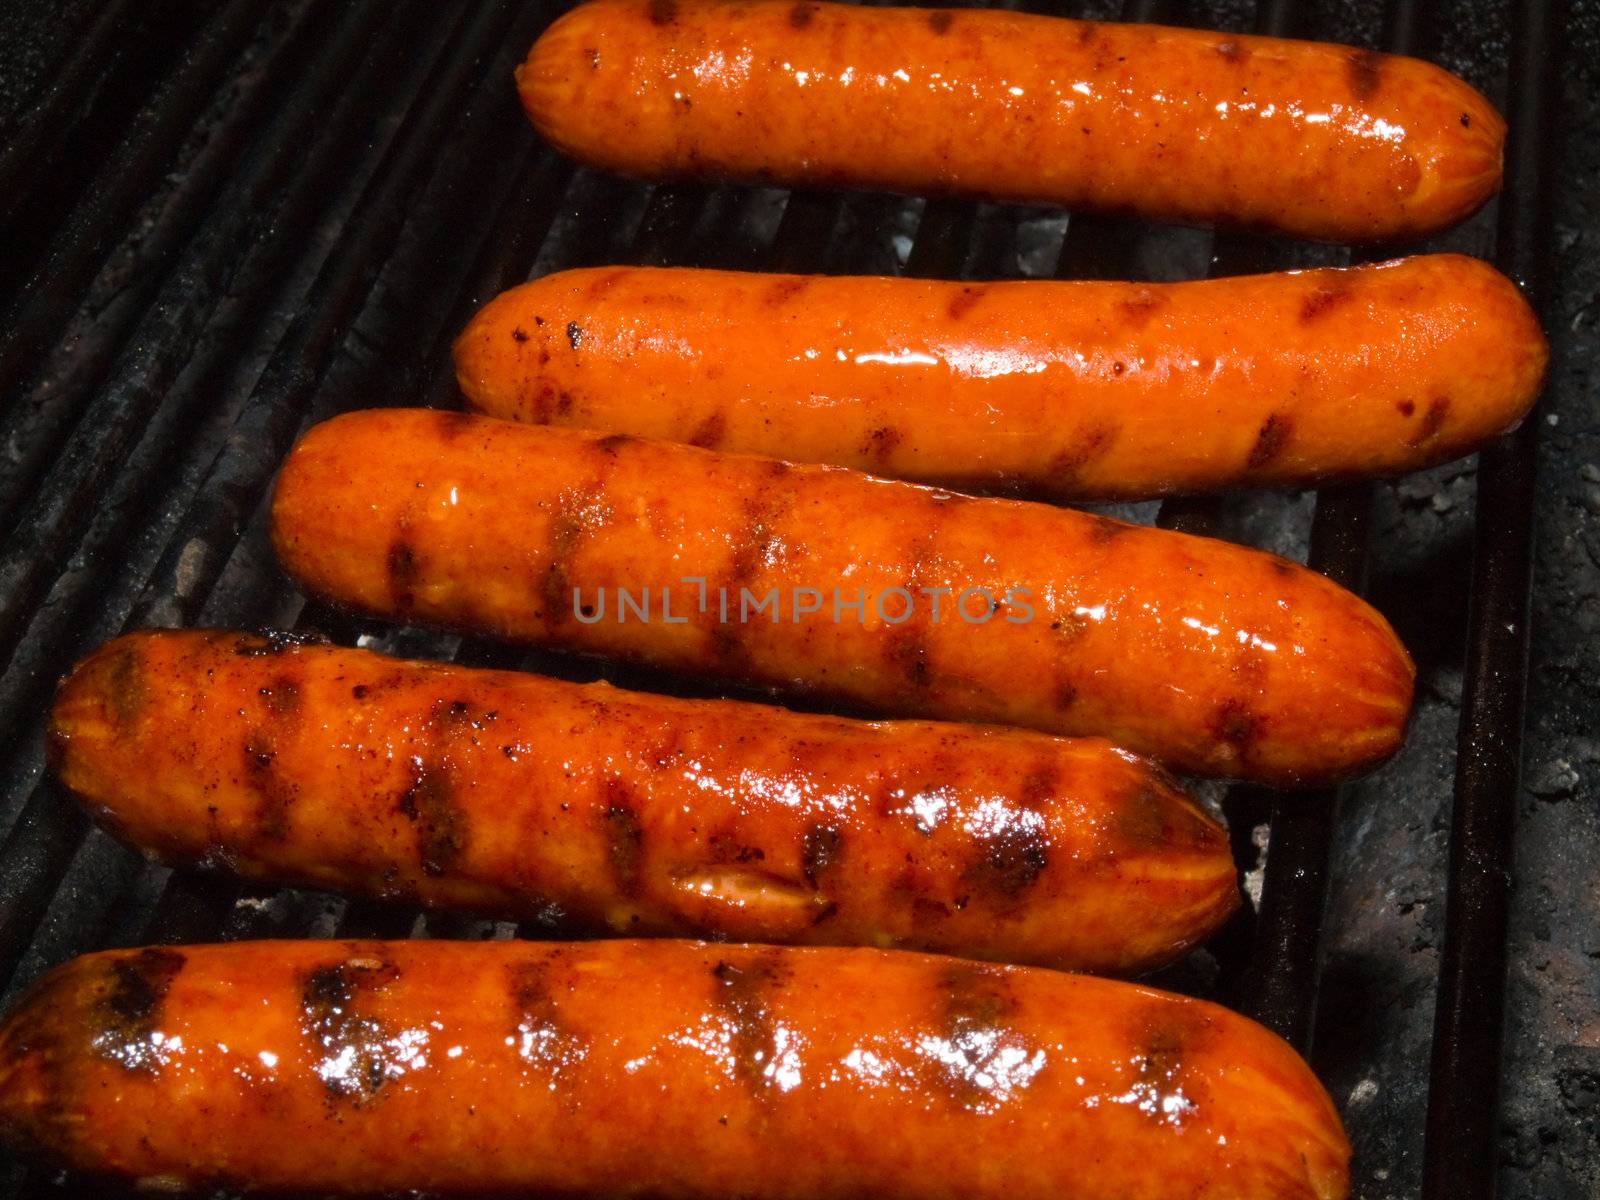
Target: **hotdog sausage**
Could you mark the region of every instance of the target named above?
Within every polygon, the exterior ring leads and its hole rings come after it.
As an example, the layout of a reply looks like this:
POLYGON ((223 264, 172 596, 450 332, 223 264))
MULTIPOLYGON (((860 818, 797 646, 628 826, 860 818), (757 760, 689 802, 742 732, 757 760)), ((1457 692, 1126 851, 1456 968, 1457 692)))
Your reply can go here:
POLYGON ((987 958, 1124 974, 1168 961, 1216 928, 1238 903, 1235 873, 1224 830, 1151 767, 1099 741, 1069 741, 1024 731, 912 722, 865 723, 734 702, 681 700, 507 672, 477 670, 232 633, 152 632, 123 636, 92 654, 63 682, 51 717, 50 746, 59 776, 120 837, 170 863, 220 863, 247 876, 420 900, 430 904, 548 921, 556 912, 589 928, 644 934, 708 933, 741 940, 908 946, 987 958))
POLYGON ((553 23, 516 73, 523 105, 542 136, 569 155, 599 167, 651 178, 699 177, 971 195, 1132 213, 1159 220, 1242 224, 1335 241, 1414 237, 1441 229, 1469 214, 1499 188, 1505 123, 1481 94, 1460 79, 1426 62, 1337 45, 1153 26, 1086 22, 997 11, 878 8, 790 0, 590 0, 553 23))
POLYGON ((227 1185, 295 1192, 561 1195, 930 1200, 1104 1200, 1335 1200, 1346 1195, 1348 1148, 1335 1110, 1312 1074, 1288 1046, 1263 1028, 1212 1004, 1090 977, 871 949, 806 949, 676 942, 527 943, 299 941, 113 951, 81 957, 45 977, 0 1027, 0 1130, 66 1162, 166 1190, 227 1185))
POLYGON ((1349 270, 1319 270, 1168 285, 1044 281, 968 284, 907 279, 780 276, 681 269, 596 268, 557 273, 515 288, 486 305, 455 343, 457 377, 472 407, 487 415, 688 442, 716 449, 851 466, 889 476, 981 490, 1019 489, 1056 498, 1138 498, 1240 486, 1280 486, 1414 470, 1469 453, 1522 418, 1538 393, 1548 352, 1536 320, 1514 285, 1484 262, 1440 254, 1349 270))
POLYGON ((968 497, 845 471, 424 410, 351 413, 313 428, 286 460, 273 498, 272 537, 284 566, 314 592, 364 611, 813 691, 888 711, 1021 725, 1064 734, 1094 734, 1188 770, 1286 783, 1324 781, 1372 766, 1400 744, 1414 669, 1386 621, 1359 599, 1305 568, 1259 551, 1031 503, 968 497))

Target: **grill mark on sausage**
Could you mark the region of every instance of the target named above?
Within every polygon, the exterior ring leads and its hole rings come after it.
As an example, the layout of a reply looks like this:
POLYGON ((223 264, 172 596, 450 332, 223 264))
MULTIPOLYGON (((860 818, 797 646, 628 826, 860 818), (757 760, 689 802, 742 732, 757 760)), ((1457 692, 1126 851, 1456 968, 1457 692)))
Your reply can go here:
POLYGON ((564 1020, 552 975, 565 956, 565 950, 558 948, 534 960, 510 964, 508 971, 508 988, 512 1011, 511 1046, 522 1062, 548 1073, 553 1085, 568 1078, 588 1055, 588 1040, 564 1020))
POLYGON ((786 979, 786 972, 778 952, 768 951, 747 956, 738 961, 730 959, 719 960, 712 969, 713 983, 712 1007, 730 1027, 730 1047, 733 1056, 732 1067, 736 1078, 760 1100, 768 1099, 776 1054, 775 1023, 771 1005, 772 994, 786 979))
POLYGON ((1233 40, 1225 40, 1215 44, 1214 48, 1219 55, 1231 63, 1238 64, 1246 60, 1249 55, 1248 50, 1238 42, 1233 40))
POLYGON ((1267 565, 1278 577, 1286 579, 1297 577, 1303 569, 1300 564, 1282 556, 1264 551, 1267 565))
POLYGON ((468 839, 469 827, 467 815, 454 798, 453 771, 447 763, 415 757, 412 761, 412 781, 397 803, 397 809, 416 827, 419 864, 427 875, 436 877, 446 874, 457 865, 468 839))
POLYGON ((988 285, 978 284, 976 285, 962 285, 957 293, 949 302, 947 310, 948 317, 953 321, 959 320, 977 304, 990 289, 988 285))
POLYGON ((861 455, 871 458, 880 465, 886 463, 903 441, 903 433, 893 426, 884 426, 872 430, 868 435, 860 450, 861 455))
MULTIPOLYGON (((467 414, 453 410, 437 410, 435 415, 436 431, 441 440, 447 443, 452 442, 469 431, 474 422, 467 414)), ((512 335, 520 341, 527 341, 528 335, 518 327, 512 335)))
POLYGON ((246 777, 259 802, 255 817, 258 836, 265 841, 281 841, 288 833, 290 811, 299 791, 294 784, 283 778, 276 768, 277 748, 269 730, 257 728, 248 733, 243 744, 243 754, 246 777))
MULTIPOLYGON (((747 586, 769 565, 779 541, 777 526, 792 504, 792 493, 777 485, 790 472, 789 464, 775 461, 742 504, 743 528, 738 536, 721 584, 729 598, 730 616, 738 612, 742 589, 747 586)), ((714 652, 723 661, 737 659, 742 653, 744 623, 737 620, 719 621, 712 623, 710 635, 714 652)), ((711 590, 708 585, 707 605, 711 604, 711 590)))
POLYGON ((1351 52, 1347 60, 1348 65, 1347 74, 1352 93, 1359 100, 1366 101, 1373 98, 1381 86, 1383 70, 1387 56, 1372 50, 1362 49, 1351 52))
POLYGON ((409 612, 415 604, 415 587, 420 575, 415 549, 410 541, 402 534, 392 542, 386 556, 386 570, 389 589, 393 603, 401 612, 409 612))
POLYGON ((1260 735, 1262 720, 1243 700, 1230 698, 1220 703, 1213 721, 1213 732, 1217 738, 1236 749, 1242 760, 1260 735))
POLYGON ((1166 298, 1160 293, 1149 287, 1139 287, 1130 297, 1119 302, 1118 309, 1125 324, 1134 330, 1141 328, 1150 320, 1154 313, 1167 303, 1166 298))
POLYGON ((1298 319, 1303 323, 1311 323, 1353 299, 1354 291, 1349 279, 1341 275, 1331 275, 1331 282, 1319 284, 1303 297, 1298 319))
POLYGON ((123 728, 132 725, 144 709, 148 696, 144 668, 137 649, 131 645, 123 645, 113 652, 114 656, 106 673, 107 698, 110 714, 115 724, 123 728))
POLYGON ((1098 514, 1092 514, 1088 516, 1090 541, 1096 545, 1105 545, 1133 531, 1138 526, 1098 514))
POLYGON ((1397 402, 1396 406, 1401 415, 1408 418, 1414 415, 1415 411, 1415 403, 1409 399, 1403 399, 1397 402))
POLYGON ((726 415, 719 410, 710 414, 694 433, 690 439, 690 444, 701 448, 714 449, 720 445, 726 435, 726 415))
POLYGON ((300 702, 300 695, 298 685, 287 677, 279 677, 266 686, 260 688, 258 693, 263 699, 268 712, 277 717, 286 717, 296 712, 300 702))
POLYGON ((380 992, 400 976, 397 966, 380 960, 353 960, 314 968, 305 975, 300 1002, 300 1032, 314 1047, 318 1058, 312 1069, 323 1082, 328 1104, 345 1103, 360 1108, 376 1100, 387 1083, 404 1072, 413 1049, 408 1049, 383 1022, 358 1011, 363 997, 380 992))
POLYGON ((954 15, 948 10, 933 10, 928 13, 928 24, 933 33, 941 35, 947 33, 951 26, 954 15))
POLYGON ((804 877, 812 887, 816 887, 819 878, 836 864, 841 855, 843 843, 843 833, 836 827, 820 824, 814 824, 806 830, 802 840, 801 853, 801 864, 804 877))
POLYGON ((1262 469, 1279 457, 1288 444, 1293 428, 1292 419, 1285 413, 1277 412, 1269 415, 1261 426, 1247 458, 1246 469, 1255 470, 1262 469))
POLYGON ((809 25, 813 19, 816 9, 815 4, 797 3, 789 11, 788 18, 790 26, 796 29, 802 29, 809 25))
POLYGON ((1212 1023, 1206 1016, 1171 1001, 1154 1001, 1136 1016, 1133 1032, 1134 1043, 1141 1048, 1132 1058, 1134 1068, 1130 1091, 1135 1099, 1135 1106, 1148 1120, 1161 1125, 1176 1126, 1185 1123, 1207 1099, 1203 1077, 1188 1066, 1212 1038, 1212 1023))
POLYGON ((778 278, 769 285, 764 294, 766 304, 772 307, 780 307, 811 286, 812 279, 804 276, 787 276, 778 278))
POLYGON ((157 1041, 162 1005, 174 979, 185 965, 186 957, 176 950, 153 947, 113 958, 106 965, 105 989, 91 1010, 90 1048, 98 1055, 133 1073, 155 1076, 164 1064, 164 1051, 157 1041))
POLYGON ((631 790, 620 780, 612 778, 605 781, 602 788, 605 804, 601 817, 606 846, 608 863, 619 893, 628 898, 637 897, 641 887, 644 834, 631 790))
POLYGON ((547 564, 539 590, 545 619, 552 623, 564 622, 569 615, 572 600, 571 561, 586 534, 609 520, 609 508, 604 504, 604 482, 596 482, 582 488, 571 489, 558 495, 556 510, 551 520, 546 549, 547 564))
POLYGON ((1447 397, 1436 397, 1430 403, 1416 429, 1408 439, 1408 444, 1414 447, 1422 445, 1435 438, 1441 430, 1449 413, 1451 402, 1447 397))
POLYGON ((1102 457, 1109 451, 1119 432, 1118 426, 1101 422, 1092 424, 1080 430, 1073 444, 1053 457, 1048 469, 1053 484, 1059 486, 1069 486, 1080 476, 1085 468, 1102 457))
POLYGON ((958 1106, 979 1113, 993 1111, 1016 1090, 1026 1085, 1042 1066, 1042 1050, 1012 1024, 1018 1007, 1004 968, 958 961, 941 970, 934 981, 936 1014, 931 1038, 924 1042, 925 1075, 931 1090, 937 1090, 958 1106))
POLYGON ((1078 21, 1077 38, 1080 46, 1085 46, 1098 37, 1099 33, 1099 26, 1097 22, 1089 21, 1078 21))
POLYGON ((649 0, 648 7, 648 16, 652 24, 659 26, 665 26, 675 22, 678 14, 676 0, 649 0))
POLYGON ((1058 767, 1052 762, 1036 767, 1024 781, 1010 811, 998 828, 992 828, 977 837, 974 854, 962 872, 962 881, 974 891, 1002 904, 1014 903, 1037 882, 1049 864, 1048 839, 1038 805, 1053 794, 1058 782, 1058 767))

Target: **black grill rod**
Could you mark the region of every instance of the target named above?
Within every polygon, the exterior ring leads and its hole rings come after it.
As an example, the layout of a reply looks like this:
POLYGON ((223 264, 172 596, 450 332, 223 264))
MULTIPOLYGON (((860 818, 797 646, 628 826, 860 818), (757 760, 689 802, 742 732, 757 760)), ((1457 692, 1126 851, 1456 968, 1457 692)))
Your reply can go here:
POLYGON ((76 306, 76 300, 117 239, 124 235, 137 203, 151 192, 205 105, 257 26, 267 0, 238 0, 220 12, 178 72, 151 98, 151 120, 115 154, 98 177, 104 186, 92 185, 70 217, 34 275, 37 286, 24 289, 0 318, 0 404, 7 403, 21 378, 36 365, 51 340, 58 335, 76 306))
MULTIPOLYGON (((1306 1053, 1310 1051, 1315 1023, 1320 964, 1321 926, 1327 898, 1327 873, 1341 796, 1337 789, 1320 789, 1273 800, 1270 823, 1271 834, 1251 963, 1243 980, 1242 1007, 1306 1053)), ((1361 594, 1366 584, 1370 516, 1375 488, 1369 482, 1353 482, 1317 492, 1308 565, 1350 590, 1361 594)), ((1436 0, 1398 0, 1386 8, 1381 44, 1390 53, 1415 54, 1438 32, 1436 0)), ((1353 261, 1375 261, 1393 255, 1394 247, 1354 250, 1353 261)))
MULTIPOLYGON (((1538 405, 1518 430, 1483 451, 1479 460, 1467 651, 1451 833, 1444 941, 1436 1006, 1423 1179, 1423 1200, 1489 1200, 1496 1192, 1499 1103, 1507 958, 1507 930, 1516 808, 1520 796, 1535 501, 1536 443, 1542 416, 1538 405)), ((1519 0, 1513 11, 1505 181, 1497 221, 1497 264, 1523 287, 1536 311, 1548 314, 1553 254, 1552 221, 1558 137, 1555 97, 1560 78, 1564 7, 1555 0, 1519 0)))
MULTIPOLYGON (((363 22, 350 22, 329 45, 330 57, 315 64, 321 91, 313 90, 287 127, 272 130, 284 143, 224 186, 211 220, 203 221, 173 263, 148 266, 154 305, 121 333, 127 345, 108 362, 96 362, 52 392, 51 403, 74 409, 65 438, 0 544, 0 658, 9 657, 36 605, 80 544, 106 494, 116 488, 130 452, 147 434, 148 425, 186 402, 192 413, 215 401, 201 394, 232 368, 256 331, 249 313, 269 308, 292 277, 292 270, 331 205, 325 174, 343 169, 368 136, 377 114, 363 106, 330 113, 318 108, 352 81, 370 91, 406 64, 408 46, 425 27, 397 21, 377 35, 363 22), (255 212, 264 207, 275 214, 270 230, 258 231, 255 212), (205 377, 175 388, 181 375, 205 377)), ((299 57, 285 54, 284 68, 291 71, 299 57)))
MULTIPOLYGON (((277 348, 230 440, 230 453, 220 456, 125 626, 172 623, 150 618, 171 611, 182 549, 198 536, 208 545, 232 544, 298 427, 301 412, 399 234, 410 195, 441 138, 459 122, 458 100, 500 35, 506 7, 486 5, 467 16, 475 32, 465 39, 479 54, 460 54, 425 84, 350 217, 347 228, 354 231, 326 261, 301 312, 277 348)), ((81 839, 85 821, 74 805, 62 805, 48 782, 36 788, 0 848, 0 967, 8 976, 45 910, 50 894, 81 839)), ((211 590, 216 566, 208 561, 198 569, 209 580, 190 594, 198 598, 211 590)))

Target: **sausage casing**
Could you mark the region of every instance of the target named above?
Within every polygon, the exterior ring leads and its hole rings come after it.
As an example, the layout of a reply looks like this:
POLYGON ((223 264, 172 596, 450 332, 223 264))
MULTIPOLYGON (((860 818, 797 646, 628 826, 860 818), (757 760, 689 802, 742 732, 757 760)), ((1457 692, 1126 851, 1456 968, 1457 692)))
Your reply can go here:
POLYGON ((75 1166, 133 1178, 152 1188, 227 1186, 306 1192, 559 1195, 844 1200, 870 1195, 901 1200, 1334 1200, 1346 1196, 1348 1149, 1336 1112, 1314 1077, 1289 1047, 1265 1029, 1214 1005, 1091 977, 888 951, 629 941, 589 943, 294 941, 114 951, 81 957, 45 977, 0 1027, 0 1130, 75 1166))
POLYGON ((558 148, 588 163, 644 177, 722 177, 805 186, 847 186, 964 194, 1132 213, 1158 220, 1244 224, 1334 241, 1416 237, 1468 216, 1499 187, 1505 123, 1481 95, 1462 80, 1427 62, 1344 46, 1145 25, 1084 22, 990 10, 885 8, 785 0, 591 0, 558 19, 537 42, 516 77, 524 106, 538 130, 558 148))
POLYGON ((147 631, 118 638, 90 656, 61 684, 49 735, 55 769, 105 825, 167 862, 223 864, 248 876, 418 899, 429 904, 641 934, 708 933, 737 940, 902 946, 1100 972, 1127 973, 1168 961, 1213 930, 1238 903, 1226 832, 1152 767, 1100 741, 1060 739, 1025 731, 929 723, 850 721, 737 702, 675 699, 499 671, 477 670, 232 633, 147 631))
POLYGON ((1414 470, 1469 453, 1520 420, 1537 396, 1548 352, 1537 321, 1514 285, 1485 262, 1437 254, 1368 267, 1304 271, 1176 284, 1036 281, 968 284, 900 278, 829 278, 684 269, 590 268, 552 274, 501 294, 476 316, 454 346, 458 378, 471 406, 487 415, 692 443, 709 448, 855 467, 884 475, 977 490, 1017 489, 1058 499, 1129 499, 1243 486, 1299 486, 1339 478, 1414 470))
POLYGON ((1187 770, 1285 783, 1320 782, 1369 767, 1399 746, 1409 705, 1414 668, 1386 621, 1357 597, 1300 566, 1260 551, 1032 503, 970 497, 840 470, 419 409, 346 414, 310 430, 284 463, 272 507, 273 541, 286 568, 314 592, 365 611, 812 691, 893 712, 1020 725, 1063 734, 1099 736, 1187 770))

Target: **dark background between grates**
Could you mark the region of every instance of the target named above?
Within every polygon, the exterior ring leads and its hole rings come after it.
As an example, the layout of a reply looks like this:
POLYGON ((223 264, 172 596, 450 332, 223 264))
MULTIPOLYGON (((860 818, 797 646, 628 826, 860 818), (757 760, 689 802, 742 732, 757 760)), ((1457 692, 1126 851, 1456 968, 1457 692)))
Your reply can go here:
MULTIPOLYGON (((521 666, 695 694, 694 682, 353 620, 306 603, 272 564, 262 521, 271 472, 306 423, 355 406, 456 403, 447 343, 477 303, 533 273, 610 261, 835 272, 1166 279, 1358 260, 1346 249, 945 200, 638 184, 573 167, 540 143, 516 109, 509 70, 560 4, 409 0, 11 0, 0 8, 0 748, 0 974, 6 999, 50 964, 98 946, 256 936, 511 936, 511 927, 165 872, 96 831, 42 771, 41 726, 54 681, 78 655, 124 628, 148 625, 291 626, 392 651, 521 666)), ((1420 664, 1418 705, 1408 745, 1382 772, 1338 794, 1279 798, 1243 787, 1221 794, 1255 904, 1160 983, 1234 1004, 1306 1048, 1343 1111, 1353 1141, 1358 1198, 1583 1200, 1600 1195, 1600 746, 1594 632, 1600 625, 1600 427, 1590 373, 1600 329, 1600 249, 1591 211, 1600 179, 1600 2, 1570 0, 1079 0, 1050 12, 1309 36, 1426 55, 1467 76, 1512 118, 1507 197, 1428 246, 1493 257, 1542 303, 1556 356, 1544 407, 1518 435, 1474 461, 1371 487, 1119 508, 1120 514, 1275 548, 1361 587, 1395 623, 1420 664), (1519 781, 1525 654, 1531 636, 1525 772, 1519 781), (1531 624, 1524 610, 1530 552, 1538 563, 1531 624)), ((86 1183, 0 1157, 5 1196, 99 1194, 86 1183)))

